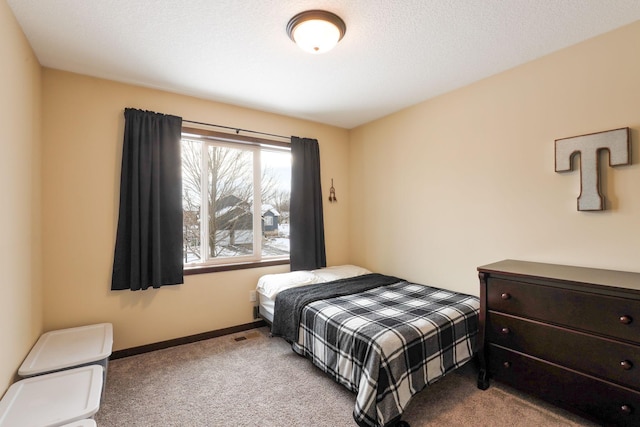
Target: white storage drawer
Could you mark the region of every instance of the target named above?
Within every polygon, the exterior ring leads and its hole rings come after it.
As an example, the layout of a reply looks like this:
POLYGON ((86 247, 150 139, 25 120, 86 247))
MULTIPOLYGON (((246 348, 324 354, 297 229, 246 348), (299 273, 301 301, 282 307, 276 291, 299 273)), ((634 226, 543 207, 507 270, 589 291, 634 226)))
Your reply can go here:
POLYGON ((66 425, 60 427, 97 427, 97 426, 96 422, 92 419, 83 419, 85 420, 81 420, 67 424, 66 425))
POLYGON ((18 370, 18 375, 24 378, 90 364, 101 364, 106 371, 109 357, 112 351, 113 337, 112 324, 108 323, 90 325, 52 331, 42 334, 18 370))
POLYGON ((98 365, 91 365, 32 377, 21 380, 11 385, 0 402, 0 427, 58 427, 73 422, 91 418, 99 409, 103 380, 103 368, 98 365))

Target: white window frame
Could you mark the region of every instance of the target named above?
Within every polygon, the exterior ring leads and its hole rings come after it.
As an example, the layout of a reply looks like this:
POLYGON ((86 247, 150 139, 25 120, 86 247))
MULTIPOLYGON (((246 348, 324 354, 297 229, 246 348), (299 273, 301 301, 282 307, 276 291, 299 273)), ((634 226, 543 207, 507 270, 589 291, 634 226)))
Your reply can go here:
POLYGON ((254 201, 262 201, 261 177, 262 179, 261 151, 290 151, 288 144, 278 143, 271 144, 270 141, 257 138, 229 135, 197 129, 183 128, 181 139, 197 140, 202 142, 200 159, 201 163, 201 202, 208 199, 208 163, 206 154, 209 146, 225 147, 250 151, 252 155, 253 167, 253 207, 252 211, 253 217, 253 254, 244 256, 210 257, 208 245, 208 221, 202 219, 208 218, 208 203, 201 203, 200 210, 200 247, 201 259, 197 262, 184 263, 185 270, 192 268, 259 264, 263 262, 278 261, 289 262, 289 255, 283 256, 262 256, 263 235, 262 230, 262 204, 254 201))

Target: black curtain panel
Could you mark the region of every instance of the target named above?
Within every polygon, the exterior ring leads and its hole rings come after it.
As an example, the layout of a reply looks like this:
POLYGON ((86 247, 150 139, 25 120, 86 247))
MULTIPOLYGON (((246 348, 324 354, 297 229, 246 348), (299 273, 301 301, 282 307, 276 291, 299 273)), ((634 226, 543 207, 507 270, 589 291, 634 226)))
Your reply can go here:
POLYGON ((300 270, 310 270, 326 266, 326 261, 320 169, 319 145, 317 140, 304 138, 291 137, 291 146, 292 167, 291 176, 290 221, 290 263, 291 271, 300 270))
POLYGON ((111 290, 139 290, 183 283, 182 234, 182 207, 181 134, 182 118, 174 116, 127 108, 124 113, 125 118, 119 212, 111 290))

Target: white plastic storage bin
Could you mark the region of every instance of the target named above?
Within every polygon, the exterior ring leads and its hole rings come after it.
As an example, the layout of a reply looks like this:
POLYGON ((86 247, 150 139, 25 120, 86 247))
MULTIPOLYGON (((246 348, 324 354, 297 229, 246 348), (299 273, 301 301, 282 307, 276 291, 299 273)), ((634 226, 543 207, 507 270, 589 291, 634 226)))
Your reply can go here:
POLYGON ((66 425, 60 427, 97 427, 97 426, 96 422, 92 419, 83 419, 85 420, 81 420, 67 424, 66 425))
POLYGON ((108 359, 112 352, 113 338, 112 324, 108 323, 98 324, 52 331, 42 334, 18 370, 18 375, 23 378, 91 364, 99 364, 103 366, 106 375, 108 359))
POLYGON ((60 427, 97 427, 97 426, 96 422, 92 419, 83 419, 85 420, 81 420, 67 424, 66 425, 60 427))
POLYGON ((113 338, 113 330, 111 322, 57 330, 42 334, 23 362, 18 371, 18 375, 24 378, 92 364, 100 364, 103 368, 103 392, 106 385, 106 378, 108 366, 108 359, 112 352, 113 338))
POLYGON ((99 410, 103 379, 103 368, 98 365, 91 365, 32 377, 21 380, 11 385, 0 402, 0 427, 58 427, 76 421, 90 418, 99 410))

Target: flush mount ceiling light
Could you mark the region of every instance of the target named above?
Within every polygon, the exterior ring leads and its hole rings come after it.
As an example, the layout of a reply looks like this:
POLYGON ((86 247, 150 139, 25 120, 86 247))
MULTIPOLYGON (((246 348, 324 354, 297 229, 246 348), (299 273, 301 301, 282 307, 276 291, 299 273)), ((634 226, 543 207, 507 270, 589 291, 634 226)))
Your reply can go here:
POLYGON ((330 12, 319 10, 308 10, 300 13, 294 16, 289 22, 287 26, 287 35, 302 49, 311 53, 317 54, 326 52, 332 49, 343 37, 346 31, 346 26, 343 20, 336 15, 330 12))

